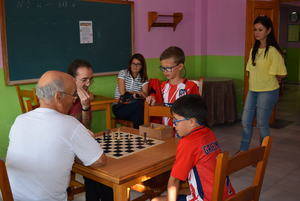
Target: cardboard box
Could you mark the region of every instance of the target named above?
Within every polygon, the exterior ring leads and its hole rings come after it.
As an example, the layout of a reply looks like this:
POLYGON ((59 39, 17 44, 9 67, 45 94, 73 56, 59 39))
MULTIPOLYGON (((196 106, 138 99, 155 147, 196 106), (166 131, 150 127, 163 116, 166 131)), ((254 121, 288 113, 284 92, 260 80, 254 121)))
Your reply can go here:
POLYGON ((147 133, 147 137, 153 138, 155 139, 164 140, 170 138, 171 138, 174 136, 174 132, 173 127, 168 126, 160 124, 154 123, 149 124, 151 125, 143 125, 139 126, 139 131, 140 135, 144 136, 144 133, 147 133))

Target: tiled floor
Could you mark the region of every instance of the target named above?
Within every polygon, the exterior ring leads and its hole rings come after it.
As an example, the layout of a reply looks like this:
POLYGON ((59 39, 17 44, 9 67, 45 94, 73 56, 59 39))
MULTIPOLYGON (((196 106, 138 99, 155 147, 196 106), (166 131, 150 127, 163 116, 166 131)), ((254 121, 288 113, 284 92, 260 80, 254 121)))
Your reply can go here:
MULTIPOLYGON (((278 107, 278 124, 276 129, 271 129, 271 135, 273 138, 273 143, 271 153, 264 180, 260 201, 295 201, 300 200, 300 86, 294 85, 286 86, 284 94, 280 99, 278 107)), ((228 151, 232 154, 238 150, 241 138, 240 134, 241 128, 240 122, 235 124, 219 126, 213 128, 217 136, 222 149, 228 151)), ((235 174, 231 176, 231 180, 237 191, 251 182, 254 174, 255 168, 251 167, 235 174)), ((256 146, 260 143, 258 139, 259 134, 256 129, 252 142, 252 146, 256 146)), ((84 201, 84 194, 75 197, 75 201, 84 201)), ((131 197, 135 197, 137 193, 133 192, 131 197)))

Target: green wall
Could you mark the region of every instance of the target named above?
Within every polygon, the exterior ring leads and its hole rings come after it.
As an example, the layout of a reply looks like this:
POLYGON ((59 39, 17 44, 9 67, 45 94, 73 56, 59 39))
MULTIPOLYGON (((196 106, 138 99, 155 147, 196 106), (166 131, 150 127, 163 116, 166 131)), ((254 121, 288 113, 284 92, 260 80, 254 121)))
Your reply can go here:
POLYGON ((290 82, 294 83, 295 82, 300 82, 300 48, 286 48, 286 65, 288 73, 287 81, 290 82))
MULTIPOLYGON (((241 108, 243 82, 243 57, 235 56, 186 56, 186 77, 191 78, 199 78, 200 76, 209 77, 229 77, 234 79, 237 95, 238 111, 240 114, 241 108)), ((6 86, 4 80, 4 73, 2 68, 0 68, 0 92, 1 96, 0 101, 0 158, 5 158, 8 142, 8 136, 10 128, 16 116, 21 113, 15 89, 13 86, 6 86)), ((109 97, 113 97, 116 80, 116 76, 104 76, 102 77, 96 77, 94 83, 91 87, 91 91, 96 94, 100 94, 109 97)), ((151 58, 147 59, 148 75, 151 78, 155 77, 163 80, 164 78, 159 69, 159 58, 151 58)), ((92 130, 97 131, 104 129, 105 123, 104 112, 95 112, 93 115, 92 130)), ((31 89, 35 87, 34 83, 29 85, 24 85, 20 88, 24 88, 31 89)))
POLYGON ((242 104, 244 81, 244 57, 242 56, 217 56, 209 55, 207 56, 206 57, 206 74, 204 74, 208 77, 223 77, 232 78, 234 81, 236 94, 237 102, 237 108, 238 114, 240 114, 242 110, 242 104))

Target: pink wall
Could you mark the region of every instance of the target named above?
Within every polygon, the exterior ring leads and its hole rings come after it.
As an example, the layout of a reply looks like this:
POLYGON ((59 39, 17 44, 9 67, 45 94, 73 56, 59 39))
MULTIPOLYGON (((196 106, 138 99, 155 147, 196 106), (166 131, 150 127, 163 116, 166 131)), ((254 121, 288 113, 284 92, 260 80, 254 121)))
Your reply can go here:
MULTIPOLYGON (((246 4, 246 0, 211 0, 207 0, 207 8, 208 12, 207 19, 207 38, 206 36, 207 44, 207 55, 214 55, 237 56, 243 56, 244 52, 245 38, 246 4)), ((199 50, 196 50, 196 53, 199 54, 199 50)))
POLYGON ((162 50, 171 45, 177 45, 183 48, 187 55, 213 55, 236 56, 243 56, 245 40, 246 0, 184 0, 134 0, 135 4, 135 43, 136 51, 143 53, 148 58, 157 58, 162 50), (155 28, 149 32, 147 30, 147 11, 159 11, 163 14, 168 14, 172 12, 183 12, 184 16, 183 20, 178 26, 177 30, 173 33, 172 29, 164 28, 155 28))
POLYGON ((186 55, 195 55, 195 42, 194 38, 195 34, 195 1, 200 1, 198 0, 134 0, 135 4, 135 48, 136 52, 142 53, 145 57, 150 58, 155 58, 159 57, 161 52, 167 47, 175 45, 181 47, 185 51, 186 55), (179 24, 175 32, 174 33, 172 28, 164 27, 156 27, 152 28, 150 32, 148 32, 148 11, 156 11, 160 14, 171 14, 174 12, 183 12, 183 20, 179 24))
POLYGON ((196 17, 195 24, 195 45, 196 43, 195 50, 195 54, 198 55, 206 55, 207 53, 207 25, 208 9, 207 11, 208 2, 207 0, 203 0, 199 1, 196 0, 195 11, 195 19, 196 17))

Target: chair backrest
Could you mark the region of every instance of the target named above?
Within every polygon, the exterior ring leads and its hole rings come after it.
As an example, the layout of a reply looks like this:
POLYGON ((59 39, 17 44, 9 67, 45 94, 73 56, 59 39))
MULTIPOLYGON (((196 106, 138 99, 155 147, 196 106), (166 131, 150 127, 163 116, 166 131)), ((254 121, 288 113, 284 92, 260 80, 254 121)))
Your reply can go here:
POLYGON ((172 117, 172 116, 171 112, 170 107, 155 105, 156 106, 151 106, 147 103, 145 101, 144 108, 144 124, 149 125, 150 123, 150 117, 172 117))
POLYGON ((229 156, 228 152, 220 153, 217 157, 217 163, 215 171, 215 177, 213 191, 213 196, 212 201, 223 201, 223 196, 224 188, 226 177, 233 173, 238 171, 248 166, 256 164, 256 170, 252 185, 242 190, 226 200, 227 201, 258 201, 261 190, 267 162, 270 152, 272 140, 270 136, 266 136, 263 141, 261 147, 256 148, 243 152, 242 152, 231 158, 229 156))
POLYGON ((31 103, 34 103, 30 105, 37 106, 39 105, 39 102, 34 89, 32 90, 21 90, 19 86, 16 86, 16 89, 22 113, 24 113, 30 111, 25 105, 29 104, 27 102, 28 99, 31 103))
POLYGON ((4 161, 0 160, 0 188, 2 196, 3 201, 13 201, 13 197, 7 173, 4 161))
POLYGON ((35 109, 39 107, 39 103, 38 105, 32 105, 32 104, 31 100, 26 100, 25 103, 26 108, 26 112, 28 112, 35 109))
POLYGON ((199 95, 202 96, 203 92, 203 86, 204 78, 202 77, 200 77, 199 80, 190 80, 192 81, 198 86, 199 90, 199 95))

